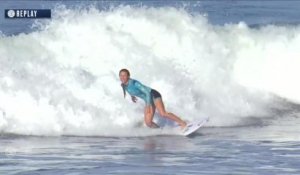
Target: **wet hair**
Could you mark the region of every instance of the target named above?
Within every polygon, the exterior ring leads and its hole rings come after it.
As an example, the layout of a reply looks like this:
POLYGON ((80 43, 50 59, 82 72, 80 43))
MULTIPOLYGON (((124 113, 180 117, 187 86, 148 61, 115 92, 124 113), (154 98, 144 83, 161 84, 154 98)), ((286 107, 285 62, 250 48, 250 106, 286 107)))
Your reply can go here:
MULTIPOLYGON (((119 76, 121 73, 122 72, 126 72, 128 76, 129 77, 130 77, 130 73, 129 70, 125 69, 121 69, 119 72, 119 76)), ((121 85, 123 90, 124 98, 126 97, 125 85, 122 83, 121 85)))
POLYGON ((130 73, 129 70, 125 69, 121 69, 119 72, 119 74, 120 76, 121 72, 126 72, 129 77, 130 77, 130 73))

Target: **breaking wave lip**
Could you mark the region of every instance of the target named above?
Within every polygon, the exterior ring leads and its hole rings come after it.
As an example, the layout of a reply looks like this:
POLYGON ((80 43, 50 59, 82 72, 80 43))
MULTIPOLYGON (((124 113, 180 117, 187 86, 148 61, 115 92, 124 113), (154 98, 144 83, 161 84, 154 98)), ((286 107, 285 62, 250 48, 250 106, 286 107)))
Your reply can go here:
POLYGON ((186 120, 197 120, 209 116, 210 120, 206 127, 230 127, 246 125, 256 125, 262 122, 272 126, 273 116, 290 116, 299 117, 298 109, 300 84, 297 80, 299 70, 300 30, 300 26, 282 26, 270 25, 257 28, 250 28, 244 23, 215 26, 209 23, 206 17, 200 14, 189 14, 186 10, 169 7, 152 8, 123 6, 104 11, 93 8, 75 10, 59 8, 52 20, 46 23, 35 23, 39 30, 14 36, 1 36, 0 41, 0 53, 2 57, 0 64, 0 110, 0 133, 8 133, 30 135, 81 135, 122 136, 135 134, 140 135, 152 135, 158 134, 147 129, 136 129, 135 124, 143 120, 143 103, 140 99, 137 105, 132 105, 129 99, 123 99, 117 72, 125 67, 132 71, 132 77, 160 91, 168 111, 174 112, 186 120))

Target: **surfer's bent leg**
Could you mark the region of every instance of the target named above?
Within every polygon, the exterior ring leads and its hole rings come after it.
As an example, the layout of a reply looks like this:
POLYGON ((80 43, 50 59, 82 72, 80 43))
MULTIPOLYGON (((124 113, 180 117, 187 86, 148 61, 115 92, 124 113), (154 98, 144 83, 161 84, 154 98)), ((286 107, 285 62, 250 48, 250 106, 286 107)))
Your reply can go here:
POLYGON ((151 128, 159 128, 159 127, 155 122, 154 124, 153 119, 155 111, 155 106, 153 105, 149 106, 146 106, 145 108, 144 115, 144 119, 147 126, 151 128))
POLYGON ((156 98, 154 101, 155 105, 159 112, 160 116, 165 117, 172 120, 176 122, 180 125, 182 129, 186 127, 186 122, 179 118, 179 117, 172 113, 166 112, 162 99, 163 98, 156 98))

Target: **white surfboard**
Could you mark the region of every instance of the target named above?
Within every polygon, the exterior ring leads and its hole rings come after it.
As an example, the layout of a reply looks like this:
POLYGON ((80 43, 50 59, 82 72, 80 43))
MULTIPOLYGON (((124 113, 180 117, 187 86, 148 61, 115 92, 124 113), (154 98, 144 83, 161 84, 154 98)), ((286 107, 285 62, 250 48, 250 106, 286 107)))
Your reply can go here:
POLYGON ((182 132, 182 135, 187 136, 188 136, 195 132, 202 126, 206 123, 207 123, 209 119, 207 118, 199 121, 193 122, 188 123, 186 127, 182 132))

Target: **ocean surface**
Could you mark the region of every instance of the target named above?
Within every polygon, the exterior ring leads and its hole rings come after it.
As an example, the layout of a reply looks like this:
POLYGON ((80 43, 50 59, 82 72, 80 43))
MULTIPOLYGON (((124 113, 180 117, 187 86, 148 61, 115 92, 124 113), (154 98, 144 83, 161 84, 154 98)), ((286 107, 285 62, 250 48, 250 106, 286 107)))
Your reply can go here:
POLYGON ((24 175, 55 174, 74 175, 97 174, 148 175, 200 174, 245 175, 300 175, 300 80, 300 1, 226 1, 72 1, 27 1, 1 0, 0 5, 0 90, 0 175, 24 175), (163 129, 149 129, 143 125, 143 113, 144 103, 141 99, 135 104, 128 98, 124 99, 117 72, 122 68, 128 68, 131 72, 132 77, 157 90, 162 94, 166 109, 178 115, 186 121, 194 121, 209 117, 209 122, 196 133, 188 137, 181 136, 178 131, 170 128, 174 124, 156 114, 154 119, 163 129), (4 19, 4 9, 51 8, 52 19, 4 19))

